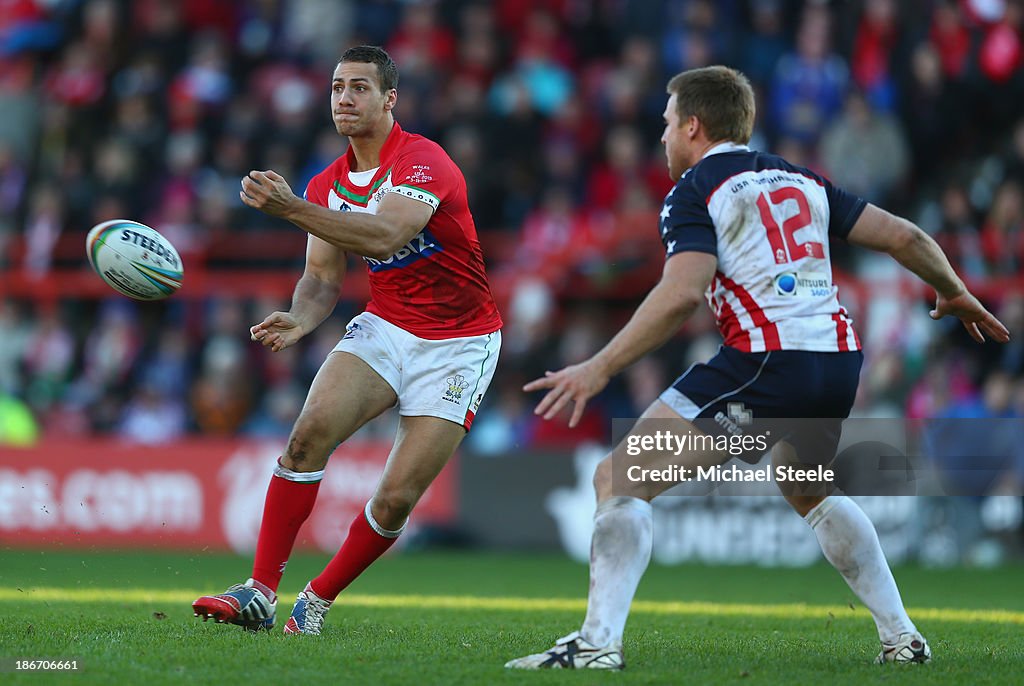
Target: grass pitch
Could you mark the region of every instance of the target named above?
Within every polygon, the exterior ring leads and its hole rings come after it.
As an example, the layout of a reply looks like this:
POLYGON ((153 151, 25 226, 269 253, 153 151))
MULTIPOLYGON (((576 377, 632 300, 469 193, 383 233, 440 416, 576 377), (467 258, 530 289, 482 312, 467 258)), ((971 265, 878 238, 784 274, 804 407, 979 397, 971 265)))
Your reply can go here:
POLYGON ((0 549, 0 661, 9 671, 12 658, 79 659, 79 672, 1 673, 0 683, 146 684, 213 683, 480 684, 770 684, 1000 684, 1021 683, 1024 654, 1024 567, 989 570, 897 569, 896 575, 913 618, 930 640, 935 658, 930 666, 877 666, 870 663, 878 650, 873 622, 830 566, 790 570, 747 567, 651 567, 640 586, 627 631, 625 673, 510 672, 501 668, 506 659, 548 648, 554 639, 579 627, 585 606, 587 568, 559 557, 474 554, 412 554, 387 556, 348 589, 330 613, 322 637, 286 637, 279 632, 295 594, 327 561, 323 556, 300 556, 292 559, 281 590, 277 632, 251 635, 235 627, 201 622, 191 616, 190 602, 199 594, 219 591, 248 576, 250 560, 226 555, 125 552, 121 554, 0 549))

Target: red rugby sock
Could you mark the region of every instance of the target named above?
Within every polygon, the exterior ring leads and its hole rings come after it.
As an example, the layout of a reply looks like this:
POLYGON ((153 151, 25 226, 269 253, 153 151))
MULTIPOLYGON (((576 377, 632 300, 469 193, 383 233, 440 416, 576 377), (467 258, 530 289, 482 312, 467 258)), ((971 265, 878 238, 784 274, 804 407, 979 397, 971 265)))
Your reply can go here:
POLYGON ((279 475, 283 468, 279 467, 271 479, 266 498, 253 566, 252 577, 276 592, 299 530, 312 511, 321 481, 294 481, 279 475))
POLYGON ((381 528, 375 523, 372 527, 369 520, 372 516, 368 504, 364 511, 356 516, 351 525, 346 539, 339 550, 325 568, 322 573, 310 582, 313 592, 318 596, 327 600, 332 600, 380 556, 393 545, 404 526, 397 531, 388 531, 381 528))

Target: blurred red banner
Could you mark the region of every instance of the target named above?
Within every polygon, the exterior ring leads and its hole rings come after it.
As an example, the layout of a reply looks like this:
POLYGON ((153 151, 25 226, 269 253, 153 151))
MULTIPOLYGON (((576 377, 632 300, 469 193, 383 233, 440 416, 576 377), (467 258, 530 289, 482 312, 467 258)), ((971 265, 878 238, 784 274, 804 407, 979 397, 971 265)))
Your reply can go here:
MULTIPOLYGON (((152 446, 104 440, 46 440, 30 448, 0 447, 0 541, 1 545, 125 548, 137 547, 229 549, 244 553, 254 549, 270 474, 284 445, 269 442, 192 440, 152 446)), ((386 442, 354 442, 341 445, 331 459, 312 514, 298 535, 297 547, 336 552, 351 522, 373 493, 391 446, 386 442)), ((455 466, 449 464, 420 501, 409 526, 453 523, 456 513, 455 466)))

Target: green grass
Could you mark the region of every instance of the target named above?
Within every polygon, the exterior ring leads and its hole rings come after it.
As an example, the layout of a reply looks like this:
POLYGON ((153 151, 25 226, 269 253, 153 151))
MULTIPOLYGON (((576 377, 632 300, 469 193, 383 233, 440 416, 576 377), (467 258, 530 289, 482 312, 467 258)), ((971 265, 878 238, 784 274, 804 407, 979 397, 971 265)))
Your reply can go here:
MULTIPOLYGON (((627 632, 625 673, 506 672, 501 665, 511 657, 541 650, 579 625, 587 583, 587 568, 558 557, 473 554, 420 554, 387 556, 351 587, 329 615, 324 634, 317 639, 269 634, 256 635, 192 618, 189 602, 197 594, 220 590, 248 575, 248 559, 210 554, 110 553, 0 550, 0 658, 79 658, 80 673, 0 674, 0 683, 192 684, 224 682, 392 684, 808 684, 818 681, 843 684, 1020 684, 1024 658, 1024 569, 1012 566, 996 570, 896 570, 905 598, 932 644, 936 659, 928 666, 880 667, 870 664, 878 649, 873 622, 833 570, 824 566, 793 570, 744 567, 651 567, 641 585, 627 632)), ((292 559, 282 588, 281 623, 297 590, 326 562, 324 557, 304 556, 292 559)))

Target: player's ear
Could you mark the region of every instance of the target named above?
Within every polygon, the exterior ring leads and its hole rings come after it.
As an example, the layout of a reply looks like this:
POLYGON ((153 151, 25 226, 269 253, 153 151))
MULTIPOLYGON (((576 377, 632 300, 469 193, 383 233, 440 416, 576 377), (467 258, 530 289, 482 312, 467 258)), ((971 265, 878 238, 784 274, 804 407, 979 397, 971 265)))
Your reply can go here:
POLYGON ((702 124, 696 115, 690 115, 687 120, 686 127, 688 137, 691 139, 695 138, 701 129, 702 124))
POLYGON ((389 89, 385 94, 385 100, 384 107, 385 111, 391 111, 395 106, 397 102, 397 97, 398 97, 396 89, 389 89))

